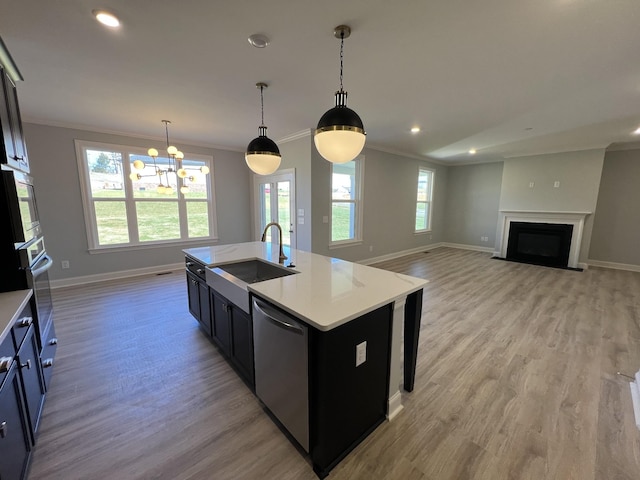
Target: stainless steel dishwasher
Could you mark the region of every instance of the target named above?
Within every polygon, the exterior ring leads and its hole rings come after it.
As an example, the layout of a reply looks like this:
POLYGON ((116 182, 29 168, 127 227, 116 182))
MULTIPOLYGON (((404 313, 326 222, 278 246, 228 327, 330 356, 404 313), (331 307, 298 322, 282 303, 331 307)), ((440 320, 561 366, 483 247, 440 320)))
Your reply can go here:
POLYGON ((255 386, 256 394, 264 404, 306 451, 309 452, 309 414, 308 379, 308 327, 290 316, 261 300, 254 297, 253 303, 254 354, 255 370, 255 386))

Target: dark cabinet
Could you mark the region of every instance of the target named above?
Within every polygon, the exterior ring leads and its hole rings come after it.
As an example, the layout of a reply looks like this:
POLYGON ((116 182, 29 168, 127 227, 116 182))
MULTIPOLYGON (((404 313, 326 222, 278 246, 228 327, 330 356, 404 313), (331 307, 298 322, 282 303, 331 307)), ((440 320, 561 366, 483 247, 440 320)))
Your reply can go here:
MULTIPOLYGON (((0 385, 0 479, 5 480, 17 480, 22 479, 28 463, 31 447, 23 402, 23 398, 17 366, 17 362, 13 361, 7 372, 4 381, 0 385)), ((0 363, 0 369, 3 368, 0 363)))
POLYGON ((251 316, 216 292, 211 290, 211 302, 213 306, 213 320, 214 330, 213 339, 225 354, 229 357, 236 368, 250 385, 254 386, 253 340, 253 330, 251 316))
POLYGON ((189 311, 199 323, 208 336, 212 336, 211 313, 209 294, 209 288, 206 283, 204 265, 189 260, 186 262, 187 272, 186 270, 189 311))
POLYGON ((232 351, 231 344, 231 330, 232 304, 223 297, 211 290, 211 302, 213 306, 213 338, 224 353, 230 356, 232 351))
POLYGON ((36 434, 43 405, 45 396, 45 391, 38 351, 37 341, 34 332, 34 327, 31 326, 19 350, 16 360, 24 396, 26 410, 32 442, 35 443, 36 434))
POLYGON ((253 332, 253 326, 251 316, 243 310, 206 284, 205 266, 191 258, 186 256, 186 268, 188 303, 190 313, 197 319, 202 328, 248 384, 253 388, 254 384, 253 332))
POLYGON ((0 68, 0 81, 2 84, 0 94, 0 125, 2 129, 4 149, 4 154, 2 157, 2 162, 22 171, 29 172, 29 164, 25 145, 16 87, 13 81, 4 69, 0 68))

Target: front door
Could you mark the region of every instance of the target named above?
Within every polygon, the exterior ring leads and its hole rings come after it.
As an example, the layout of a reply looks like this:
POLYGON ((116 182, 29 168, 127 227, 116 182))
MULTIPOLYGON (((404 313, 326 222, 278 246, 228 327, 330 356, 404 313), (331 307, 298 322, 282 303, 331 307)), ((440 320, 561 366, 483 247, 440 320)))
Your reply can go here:
MULTIPOLYGON (((257 240, 261 239, 262 233, 266 225, 271 222, 276 222, 282 227, 283 244, 296 249, 293 219, 295 218, 295 169, 288 169, 266 176, 254 175, 254 195, 255 203, 254 207, 255 227, 255 235, 257 240)), ((278 244, 278 228, 271 227, 266 240, 278 244)))

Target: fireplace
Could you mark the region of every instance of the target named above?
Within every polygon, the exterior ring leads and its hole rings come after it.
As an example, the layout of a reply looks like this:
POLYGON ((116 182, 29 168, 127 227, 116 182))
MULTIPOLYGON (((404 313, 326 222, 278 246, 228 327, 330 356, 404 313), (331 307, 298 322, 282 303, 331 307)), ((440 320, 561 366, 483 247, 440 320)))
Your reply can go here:
MULTIPOLYGON (((542 230, 559 225, 563 225, 572 227, 569 234, 570 242, 568 258, 564 259, 562 267, 573 269, 586 269, 587 265, 579 261, 586 219, 593 212, 579 211, 547 211, 513 210, 501 209, 498 225, 496 248, 494 256, 498 258, 507 259, 508 255, 508 247, 512 226, 521 223, 540 225, 542 230)), ((546 244, 551 243, 550 238, 538 238, 544 233, 539 230, 527 233, 546 244)), ((533 237, 525 235, 522 240, 526 243, 533 237)), ((541 256, 546 257, 547 253, 537 253, 541 256)), ((525 253, 529 248, 524 246, 525 253)), ((531 261, 528 259, 519 261, 531 261)))
POLYGON ((573 229, 573 225, 552 223, 516 222, 511 222, 508 237, 506 259, 515 261, 540 265, 566 268, 568 264, 573 229))

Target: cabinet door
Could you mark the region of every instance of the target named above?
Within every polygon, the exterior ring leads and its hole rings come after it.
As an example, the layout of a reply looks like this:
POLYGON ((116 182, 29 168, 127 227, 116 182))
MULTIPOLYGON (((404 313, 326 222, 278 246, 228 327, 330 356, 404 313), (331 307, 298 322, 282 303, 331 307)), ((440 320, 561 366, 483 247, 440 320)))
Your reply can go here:
POLYGON ((253 342, 252 322, 251 317, 239 308, 234 306, 232 309, 232 356, 238 368, 252 386, 254 384, 253 342))
POLYGON ((198 284, 199 300, 199 321, 202 327, 210 337, 212 334, 211 317, 211 313, 209 293, 209 289, 208 285, 204 282, 200 281, 198 284))
POLYGON ((24 340, 17 356, 17 364, 26 403, 27 416, 29 423, 32 441, 35 443, 35 435, 38 426, 44 400, 44 396, 45 390, 43 382, 41 368, 33 325, 24 340))
POLYGON ((211 297, 211 303, 213 306, 213 337, 216 342, 227 355, 231 355, 231 333, 230 312, 231 306, 226 299, 212 292, 211 297))
POLYGON ((13 361, 13 365, 0 391, 0 479, 5 480, 20 480, 28 458, 30 447, 27 427, 25 422, 19 380, 16 367, 17 363, 13 361))
POLYGON ((2 111, 0 119, 2 126, 6 158, 2 163, 7 163, 20 170, 29 172, 29 166, 27 157, 17 96, 17 90, 12 80, 3 72, 2 78, 3 88, 2 97, 4 102, 0 107, 2 111))
POLYGON ((194 275, 187 271, 186 273, 187 281, 188 298, 189 312, 199 321, 200 314, 199 283, 198 278, 194 275))

